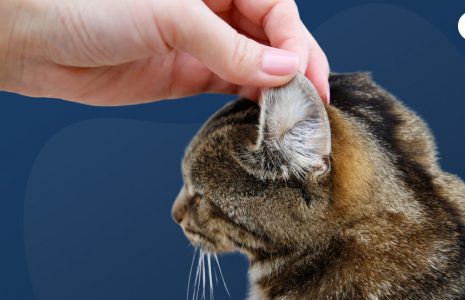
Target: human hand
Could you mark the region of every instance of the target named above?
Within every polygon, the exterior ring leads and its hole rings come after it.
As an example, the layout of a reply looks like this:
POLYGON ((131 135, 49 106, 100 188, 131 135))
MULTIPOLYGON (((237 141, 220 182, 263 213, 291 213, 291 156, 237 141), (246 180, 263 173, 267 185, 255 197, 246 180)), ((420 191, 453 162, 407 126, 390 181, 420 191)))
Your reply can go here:
POLYGON ((0 6, 0 41, 0 78, 0 89, 12 91, 31 96, 60 98, 95 105, 124 105, 169 98, 175 98, 207 92, 231 93, 257 99, 259 87, 277 86, 288 82, 299 69, 311 80, 325 101, 329 98, 328 74, 329 68, 326 57, 314 39, 300 20, 295 2, 288 0, 171 0, 41 0, 2 0, 0 6))

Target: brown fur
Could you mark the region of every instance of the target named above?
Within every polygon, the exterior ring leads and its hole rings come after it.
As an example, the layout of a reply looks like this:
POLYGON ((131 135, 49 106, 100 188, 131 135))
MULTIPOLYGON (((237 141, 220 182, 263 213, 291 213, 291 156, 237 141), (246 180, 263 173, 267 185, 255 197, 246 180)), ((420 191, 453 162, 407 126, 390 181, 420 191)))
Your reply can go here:
POLYGON ((254 170, 247 167, 241 152, 257 142, 260 109, 256 104, 245 100, 239 100, 227 105, 207 122, 188 147, 183 163, 184 188, 173 207, 173 216, 181 225, 187 236, 194 244, 215 252, 240 251, 250 258, 250 299, 461 299, 465 297, 465 185, 460 179, 441 170, 437 162, 435 144, 427 127, 421 119, 386 92, 372 82, 367 74, 345 74, 330 76, 332 103, 326 110, 331 128, 332 147, 327 171, 320 175, 310 168, 304 179, 297 176, 267 176, 267 170, 254 170))

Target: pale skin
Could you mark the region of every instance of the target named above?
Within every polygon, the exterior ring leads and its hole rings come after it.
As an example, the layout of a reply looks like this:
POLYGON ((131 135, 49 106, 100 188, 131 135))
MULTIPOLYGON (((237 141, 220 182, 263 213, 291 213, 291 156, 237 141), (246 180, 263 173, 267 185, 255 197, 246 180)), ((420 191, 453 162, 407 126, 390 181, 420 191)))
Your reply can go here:
POLYGON ((299 71, 312 81, 324 102, 329 103, 328 60, 318 44, 301 21, 296 4, 291 0, 44 0, 0 0, 0 89, 34 97, 48 97, 101 106, 137 104, 163 99, 170 99, 205 93, 223 93, 236 94, 254 99, 258 98, 260 88, 278 86, 286 83, 299 71))

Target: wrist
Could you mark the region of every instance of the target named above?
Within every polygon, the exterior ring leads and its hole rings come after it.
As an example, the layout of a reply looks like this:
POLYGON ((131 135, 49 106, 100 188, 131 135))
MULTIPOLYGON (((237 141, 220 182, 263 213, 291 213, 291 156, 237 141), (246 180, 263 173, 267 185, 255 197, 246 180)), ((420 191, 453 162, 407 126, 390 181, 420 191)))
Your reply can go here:
POLYGON ((12 91, 22 93, 27 93, 25 78, 27 70, 27 61, 31 60, 38 52, 40 22, 36 22, 41 18, 43 18, 44 6, 45 1, 23 0, 0 0, 0 90, 12 91))
POLYGON ((9 66, 11 62, 10 54, 12 41, 11 41, 15 25, 15 20, 17 16, 19 9, 19 1, 9 0, 0 1, 0 90, 5 90, 7 83, 7 75, 9 70, 9 66))

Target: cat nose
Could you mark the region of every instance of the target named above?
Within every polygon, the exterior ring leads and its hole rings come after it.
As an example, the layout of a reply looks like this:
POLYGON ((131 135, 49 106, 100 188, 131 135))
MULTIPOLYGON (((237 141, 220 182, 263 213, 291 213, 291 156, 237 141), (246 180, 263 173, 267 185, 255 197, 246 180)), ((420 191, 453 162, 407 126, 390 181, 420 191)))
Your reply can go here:
POLYGON ((173 210, 172 213, 173 220, 177 223, 180 224, 184 218, 185 212, 184 212, 180 210, 173 210))
POLYGON ((186 216, 188 203, 189 196, 185 187, 183 187, 179 193, 173 205, 172 210, 172 216, 173 220, 177 223, 180 224, 185 217, 186 216))

